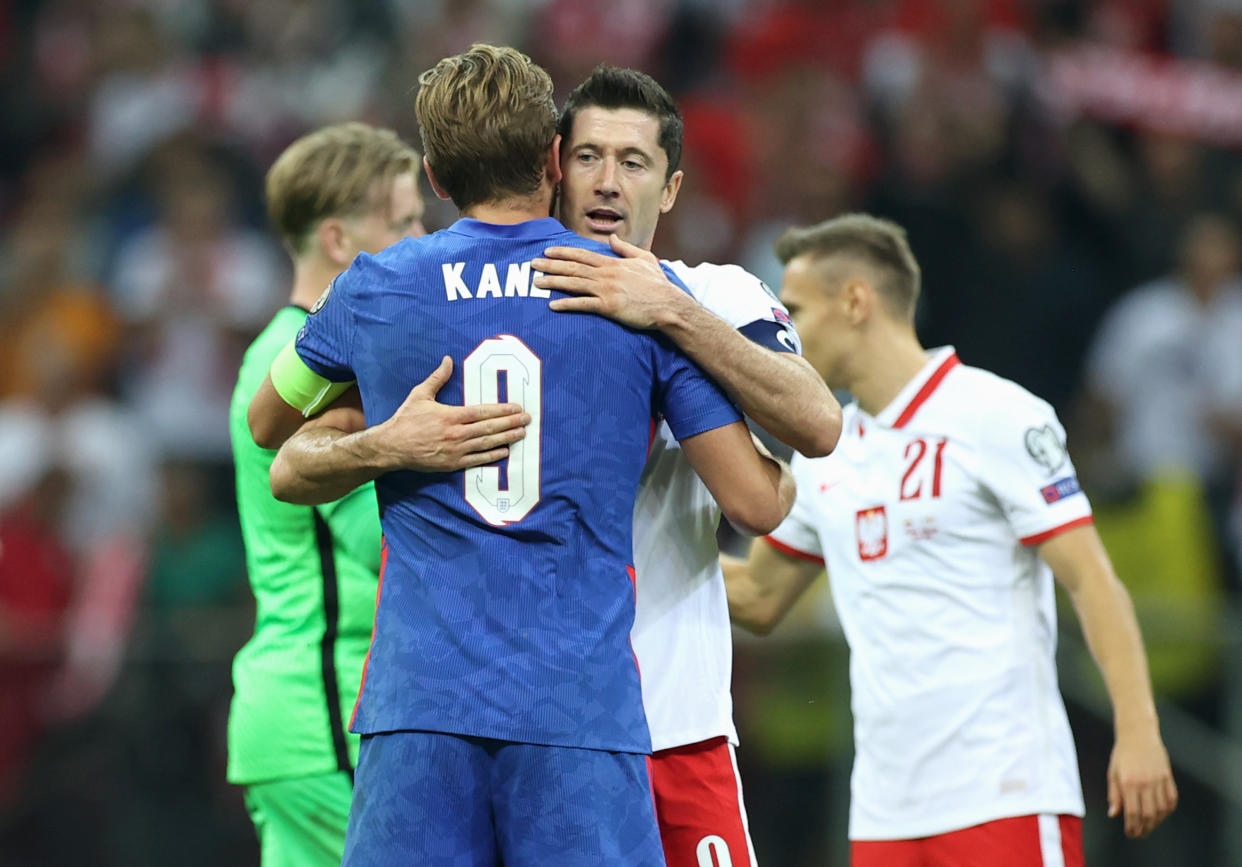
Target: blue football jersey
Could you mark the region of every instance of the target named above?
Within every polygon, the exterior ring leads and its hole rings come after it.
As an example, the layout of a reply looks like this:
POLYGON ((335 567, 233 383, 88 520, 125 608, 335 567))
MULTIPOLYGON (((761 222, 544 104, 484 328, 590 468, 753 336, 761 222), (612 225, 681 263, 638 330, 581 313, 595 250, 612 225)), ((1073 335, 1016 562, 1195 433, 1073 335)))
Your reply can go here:
POLYGON ((518 401, 533 418, 526 435, 499 464, 453 473, 391 472, 375 482, 387 550, 372 644, 352 728, 357 733, 426 730, 537 744, 637 752, 651 749, 630 638, 635 602, 632 578, 632 512, 655 418, 664 417, 679 440, 734 422, 741 416, 719 388, 663 338, 630 330, 598 316, 554 313, 548 309, 549 292, 533 286, 530 262, 550 246, 578 246, 610 254, 608 247, 573 234, 548 217, 508 226, 463 219, 444 231, 404 241, 375 256, 361 255, 333 284, 298 336, 297 351, 310 368, 333 381, 357 380, 368 425, 387 419, 447 354, 453 358, 454 374, 437 398, 448 405, 518 401))

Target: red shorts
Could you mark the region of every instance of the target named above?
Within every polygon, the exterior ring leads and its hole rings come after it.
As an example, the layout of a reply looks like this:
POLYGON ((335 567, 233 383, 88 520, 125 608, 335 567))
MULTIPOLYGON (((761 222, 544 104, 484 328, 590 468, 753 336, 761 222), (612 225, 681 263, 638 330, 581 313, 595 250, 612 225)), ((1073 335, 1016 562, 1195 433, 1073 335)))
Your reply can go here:
POLYGON ((992 821, 957 831, 919 839, 884 841, 851 841, 851 867, 992 867, 1003 864, 1007 867, 1083 867, 1082 819, 1066 815, 1030 815, 992 821))
POLYGON ((668 867, 753 867, 756 863, 749 835, 739 776, 732 746, 724 736, 706 741, 653 753, 651 764, 653 790, 663 846, 668 867))

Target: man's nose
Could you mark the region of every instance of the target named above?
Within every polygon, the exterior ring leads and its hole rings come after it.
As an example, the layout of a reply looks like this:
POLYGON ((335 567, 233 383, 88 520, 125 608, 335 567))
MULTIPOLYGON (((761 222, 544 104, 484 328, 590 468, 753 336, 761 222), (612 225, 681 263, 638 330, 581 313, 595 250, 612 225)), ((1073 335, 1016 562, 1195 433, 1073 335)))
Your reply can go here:
POLYGON ((609 157, 601 161, 601 169, 597 178, 596 188, 598 193, 602 195, 614 195, 619 192, 617 168, 617 162, 609 157))

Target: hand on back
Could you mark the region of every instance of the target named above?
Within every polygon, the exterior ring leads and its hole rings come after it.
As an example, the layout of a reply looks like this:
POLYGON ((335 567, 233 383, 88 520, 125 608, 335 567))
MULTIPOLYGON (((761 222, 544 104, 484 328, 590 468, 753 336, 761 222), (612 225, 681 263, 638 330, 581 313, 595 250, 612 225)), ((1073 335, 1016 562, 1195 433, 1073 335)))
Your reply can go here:
POLYGON ((546 251, 545 258, 535 259, 531 265, 538 273, 534 283, 541 288, 566 292, 576 297, 551 300, 549 307, 556 312, 576 312, 602 315, 632 328, 651 329, 658 328, 681 303, 695 303, 691 297, 670 281, 653 254, 619 239, 614 234, 609 240, 617 258, 577 247, 552 247, 546 251))
POLYGON ((413 389, 391 418, 374 427, 373 445, 390 468, 428 472, 447 472, 488 464, 508 457, 509 445, 523 438, 530 416, 516 403, 453 406, 439 403, 435 396, 452 375, 453 361, 446 355, 437 369, 413 389))

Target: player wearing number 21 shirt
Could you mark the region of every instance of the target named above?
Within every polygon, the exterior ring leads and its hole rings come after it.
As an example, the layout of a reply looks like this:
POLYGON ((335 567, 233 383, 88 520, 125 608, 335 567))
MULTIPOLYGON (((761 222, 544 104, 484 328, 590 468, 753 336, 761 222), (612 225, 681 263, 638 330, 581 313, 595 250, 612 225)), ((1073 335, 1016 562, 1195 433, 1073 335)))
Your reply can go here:
POLYGON ((386 547, 373 640, 351 729, 363 735, 345 864, 663 865, 646 764, 650 743, 629 635, 634 615, 631 516, 655 414, 665 419, 709 487, 735 505, 742 500, 721 488, 743 475, 742 523, 775 526, 788 509, 789 489, 777 464, 757 454, 737 411, 719 389, 669 344, 598 317, 554 315, 547 307, 552 294, 534 285, 530 261, 555 244, 603 247, 570 232, 547 215, 559 172, 554 138, 556 115, 547 74, 514 50, 477 46, 423 74, 417 105, 432 185, 451 193, 464 217, 445 230, 358 259, 333 284, 297 339, 296 352, 307 376, 338 384, 356 379, 368 427, 397 415, 412 387, 449 356, 456 372, 438 394, 444 404, 520 403, 531 421, 503 461, 454 473, 387 472, 375 480, 386 547), (512 162, 525 171, 502 173, 512 162))
POLYGON ((1124 809, 1128 834, 1150 832, 1175 806, 1176 792, 1159 729, 1141 640, 1128 595, 1112 571, 1065 447, 1065 434, 1051 407, 1014 383, 961 363, 951 346, 924 353, 911 326, 919 269, 898 226, 854 214, 788 234, 777 246, 786 267, 782 296, 800 330, 806 356, 834 387, 847 388, 856 399, 843 412, 843 434, 834 454, 820 459, 793 458, 798 491, 794 509, 777 530, 753 544, 748 564, 725 563, 730 605, 735 621, 758 631, 769 630, 826 565, 834 601, 851 652, 850 675, 855 744, 849 829, 853 867, 952 867, 966 863, 1034 867, 1082 865, 1081 818, 1084 808, 1071 732, 1056 681, 1054 573, 1073 601, 1113 702, 1117 738, 1109 771, 1110 816, 1124 809))

